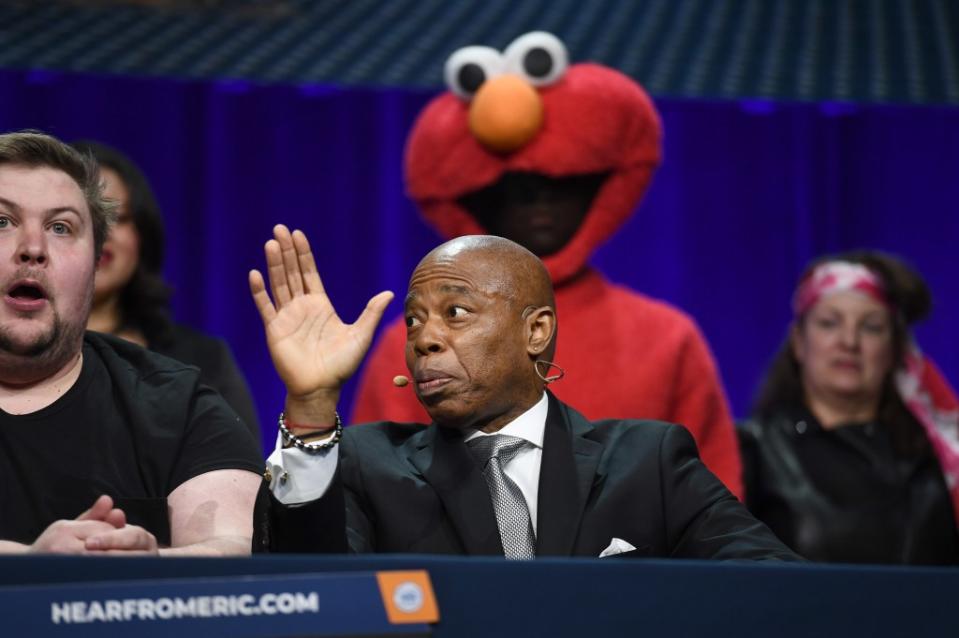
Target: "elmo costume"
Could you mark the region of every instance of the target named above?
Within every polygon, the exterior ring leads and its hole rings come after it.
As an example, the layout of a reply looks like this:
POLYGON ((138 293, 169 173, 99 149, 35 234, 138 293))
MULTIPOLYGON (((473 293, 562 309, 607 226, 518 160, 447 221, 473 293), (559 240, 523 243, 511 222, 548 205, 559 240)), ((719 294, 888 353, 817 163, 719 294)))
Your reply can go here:
MULTIPOLYGON (((636 208, 660 159, 661 123, 649 97, 638 84, 615 70, 595 64, 568 65, 564 45, 551 34, 536 32, 523 35, 503 51, 475 46, 458 50, 447 60, 445 74, 451 90, 434 99, 419 116, 408 141, 405 162, 407 190, 427 221, 446 239, 467 234, 497 234, 517 241, 542 258, 554 282, 559 326, 556 362, 566 370, 565 378, 549 389, 589 418, 654 418, 685 425, 695 437, 705 463, 737 496, 741 496, 741 466, 733 424, 711 353, 694 322, 678 309, 611 282, 587 263, 591 253, 614 233, 636 208)), ((386 329, 363 370, 352 422, 381 420, 429 422, 428 416, 411 391, 394 387, 389 380, 404 372, 405 326, 401 318, 386 329)))

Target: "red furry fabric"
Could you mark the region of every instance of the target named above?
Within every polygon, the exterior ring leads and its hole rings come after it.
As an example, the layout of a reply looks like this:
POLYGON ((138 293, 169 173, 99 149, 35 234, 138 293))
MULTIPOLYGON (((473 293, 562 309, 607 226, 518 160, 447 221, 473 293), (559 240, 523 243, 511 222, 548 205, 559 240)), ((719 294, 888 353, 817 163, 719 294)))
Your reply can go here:
MULTIPOLYGON (((733 425, 712 356, 699 330, 685 314, 665 304, 609 282, 585 265, 593 251, 629 218, 642 197, 660 157, 661 124, 649 97, 634 81, 611 69, 591 63, 571 66, 561 81, 541 91, 545 114, 544 128, 524 147, 506 156, 488 152, 474 139, 467 127, 468 104, 447 92, 426 106, 412 130, 406 153, 407 189, 428 222, 447 238, 468 234, 485 234, 485 230, 456 201, 459 197, 494 183, 505 171, 526 171, 554 177, 609 172, 579 230, 563 249, 544 260, 555 285, 559 326, 556 360, 568 374, 550 390, 590 418, 651 418, 684 424, 693 434, 705 463, 736 495, 742 495, 740 459, 733 425)), ((405 325, 400 319, 385 331, 366 364, 353 412, 353 422, 381 420, 429 422, 411 388, 394 388, 391 377, 404 373, 405 325)))
POLYGON ((570 67, 561 82, 541 90, 546 115, 543 127, 530 143, 510 155, 498 155, 486 150, 471 134, 467 125, 468 104, 448 92, 429 103, 413 126, 406 152, 407 193, 417 202, 425 219, 446 238, 486 232, 455 199, 496 182, 505 171, 528 171, 554 177, 611 171, 610 175, 598 193, 589 214, 571 241, 558 253, 543 260, 557 284, 580 271, 596 247, 609 238, 630 215, 644 193, 660 157, 661 123, 649 97, 635 82, 616 71, 596 64, 580 64, 570 67))

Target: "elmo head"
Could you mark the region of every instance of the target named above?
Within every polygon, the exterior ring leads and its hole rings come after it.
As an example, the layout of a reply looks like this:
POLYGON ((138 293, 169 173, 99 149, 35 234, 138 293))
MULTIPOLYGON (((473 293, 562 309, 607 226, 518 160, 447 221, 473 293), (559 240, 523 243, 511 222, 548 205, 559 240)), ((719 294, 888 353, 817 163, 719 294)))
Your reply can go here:
POLYGON ((450 90, 431 101, 417 119, 408 141, 405 163, 408 192, 426 218, 444 237, 490 233, 512 238, 542 257, 556 284, 580 272, 593 250, 627 219, 640 200, 660 159, 661 124, 649 97, 637 83, 611 68, 587 63, 569 66, 565 47, 554 35, 534 31, 515 40, 502 53, 489 47, 472 46, 455 51, 446 62, 445 77, 450 90))

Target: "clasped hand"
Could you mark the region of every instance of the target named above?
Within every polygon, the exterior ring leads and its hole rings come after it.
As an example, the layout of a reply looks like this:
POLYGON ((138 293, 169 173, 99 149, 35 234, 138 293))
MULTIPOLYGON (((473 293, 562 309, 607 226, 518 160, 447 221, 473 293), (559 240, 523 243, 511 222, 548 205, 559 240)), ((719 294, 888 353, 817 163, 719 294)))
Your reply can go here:
POLYGON ((95 554, 137 554, 154 555, 158 554, 157 541, 153 535, 141 527, 127 524, 125 515, 122 510, 114 508, 112 499, 105 495, 99 497, 91 508, 72 520, 59 520, 49 525, 28 549, 33 553, 95 554))

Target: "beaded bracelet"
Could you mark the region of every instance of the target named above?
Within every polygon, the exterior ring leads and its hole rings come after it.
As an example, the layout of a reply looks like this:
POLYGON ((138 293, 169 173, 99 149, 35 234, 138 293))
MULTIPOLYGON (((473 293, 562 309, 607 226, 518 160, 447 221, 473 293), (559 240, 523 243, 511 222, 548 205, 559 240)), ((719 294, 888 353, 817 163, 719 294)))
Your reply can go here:
POLYGON ((341 439, 343 430, 341 418, 337 412, 334 412, 335 420, 334 433, 331 439, 323 443, 307 443, 301 438, 292 433, 287 427, 285 421, 285 413, 281 411, 278 421, 279 429, 282 437, 285 444, 293 446, 308 453, 314 454, 331 448, 337 445, 341 439))

